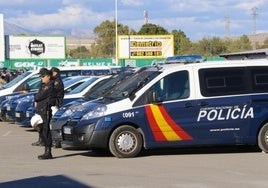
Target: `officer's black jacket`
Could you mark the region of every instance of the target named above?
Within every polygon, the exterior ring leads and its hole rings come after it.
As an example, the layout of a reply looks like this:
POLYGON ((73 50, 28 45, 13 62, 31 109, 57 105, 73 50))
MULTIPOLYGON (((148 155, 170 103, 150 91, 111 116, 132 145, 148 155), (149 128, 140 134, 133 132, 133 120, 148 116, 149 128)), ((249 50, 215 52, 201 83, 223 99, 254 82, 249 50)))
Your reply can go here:
POLYGON ((62 101, 64 97, 64 85, 60 77, 60 76, 57 75, 56 77, 52 77, 53 85, 54 85, 54 89, 51 99, 50 103, 52 107, 53 106, 61 107, 62 101))
POLYGON ((36 106, 35 110, 37 114, 41 114, 46 112, 50 109, 51 105, 51 96, 54 91, 54 83, 53 81, 49 81, 49 82, 45 84, 45 83, 42 84, 38 91, 35 95, 34 97, 34 101, 37 102, 37 106, 36 106))

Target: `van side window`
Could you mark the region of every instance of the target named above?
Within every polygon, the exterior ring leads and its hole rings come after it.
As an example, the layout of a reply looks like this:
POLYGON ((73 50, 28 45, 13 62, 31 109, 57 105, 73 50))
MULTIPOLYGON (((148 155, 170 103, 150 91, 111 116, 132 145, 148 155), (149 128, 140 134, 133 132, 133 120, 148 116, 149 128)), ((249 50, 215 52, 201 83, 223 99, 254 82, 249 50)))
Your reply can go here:
POLYGON ((147 98, 149 92, 155 92, 157 97, 157 101, 160 102, 175 100, 188 98, 190 94, 189 85, 189 76, 188 71, 180 71, 168 75, 163 78, 157 82, 146 91, 137 101, 134 105, 136 106, 139 105, 144 105, 149 103, 148 99, 147 98))
POLYGON ((250 68, 250 69, 252 84, 252 93, 267 92, 268 92, 268 68, 266 67, 254 67, 250 68))
POLYGON ((238 68, 234 67, 232 68, 221 68, 201 69, 199 70, 200 88, 201 94, 206 97, 215 96, 230 95, 246 93, 248 93, 246 81, 247 83, 245 68, 238 67, 240 68, 238 68))
POLYGON ((162 101, 166 101, 173 100, 188 98, 189 96, 189 83, 188 72, 186 71, 181 71, 169 75, 163 78, 160 82, 162 81, 162 89, 158 95, 162 101))

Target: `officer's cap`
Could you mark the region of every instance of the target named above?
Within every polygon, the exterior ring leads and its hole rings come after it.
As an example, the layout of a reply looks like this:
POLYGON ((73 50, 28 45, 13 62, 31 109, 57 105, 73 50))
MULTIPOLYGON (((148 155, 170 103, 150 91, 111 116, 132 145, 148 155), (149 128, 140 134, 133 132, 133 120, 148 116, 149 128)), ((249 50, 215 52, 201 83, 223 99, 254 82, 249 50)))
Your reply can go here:
POLYGON ((61 71, 56 67, 52 67, 51 70, 52 72, 56 72, 59 73, 61 71))
POLYGON ((46 68, 41 68, 39 71, 39 75, 42 75, 45 71, 49 70, 46 68))
POLYGON ((49 70, 45 68, 44 69, 39 71, 39 76, 42 77, 46 76, 47 75, 51 76, 52 75, 50 70, 49 70))

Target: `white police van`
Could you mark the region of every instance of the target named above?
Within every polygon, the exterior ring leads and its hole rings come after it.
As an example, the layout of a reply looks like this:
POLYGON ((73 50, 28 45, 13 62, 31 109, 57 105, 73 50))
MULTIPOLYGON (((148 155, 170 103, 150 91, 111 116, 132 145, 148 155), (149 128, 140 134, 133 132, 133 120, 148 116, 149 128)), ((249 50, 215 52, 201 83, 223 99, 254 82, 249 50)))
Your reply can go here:
POLYGON ((221 145, 258 145, 263 152, 268 152, 268 60, 237 60, 228 61, 193 63, 186 63, 163 65, 157 65, 153 67, 145 67, 114 88, 100 100, 91 103, 91 109, 77 122, 68 122, 62 129, 63 144, 75 146, 84 146, 94 149, 109 149, 112 154, 119 158, 133 157, 139 154, 142 148, 148 149, 153 148, 202 146, 221 145))

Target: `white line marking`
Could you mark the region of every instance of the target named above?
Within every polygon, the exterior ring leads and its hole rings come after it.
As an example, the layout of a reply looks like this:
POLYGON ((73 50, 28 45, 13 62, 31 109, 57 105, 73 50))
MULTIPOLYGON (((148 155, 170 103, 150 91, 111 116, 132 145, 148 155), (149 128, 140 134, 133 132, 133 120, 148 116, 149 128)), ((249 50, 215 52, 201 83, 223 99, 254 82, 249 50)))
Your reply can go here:
POLYGON ((9 135, 11 132, 12 131, 9 131, 7 132, 3 135, 1 136, 5 136, 4 137, 9 135))

